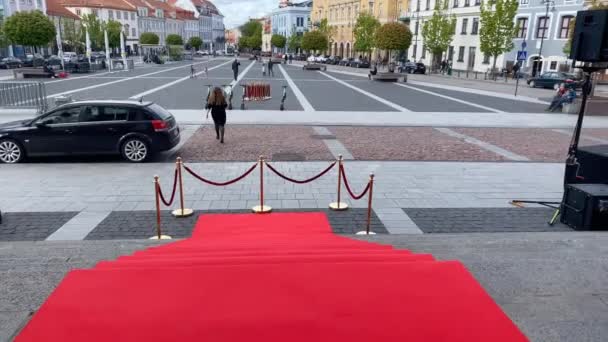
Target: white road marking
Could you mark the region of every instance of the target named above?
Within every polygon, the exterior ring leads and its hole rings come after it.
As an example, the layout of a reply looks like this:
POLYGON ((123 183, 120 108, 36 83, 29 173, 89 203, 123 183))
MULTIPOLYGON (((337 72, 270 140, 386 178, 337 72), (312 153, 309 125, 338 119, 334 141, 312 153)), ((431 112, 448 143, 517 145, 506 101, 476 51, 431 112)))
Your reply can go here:
MULTIPOLYGON (((83 91, 97 88, 105 86, 123 82, 148 76, 166 72, 190 66, 190 64, 169 68, 164 68, 161 70, 150 73, 134 76, 118 80, 108 82, 71 90, 47 96, 47 98, 53 98, 61 96, 75 93, 83 91)), ((202 64, 208 62, 201 62, 195 64, 202 64)))
POLYGON ((447 128, 435 128, 435 130, 468 143, 475 145, 483 149, 494 153, 504 157, 510 160, 517 161, 530 161, 529 158, 517 154, 497 146, 463 134, 457 132, 451 129, 447 128))
POLYGON ((84 240, 87 235, 100 223, 108 216, 111 214, 111 211, 98 210, 100 211, 82 211, 45 239, 48 241, 84 240))
MULTIPOLYGON (((602 144, 608 144, 608 140, 594 137, 586 134, 585 135, 581 134, 581 138, 595 142, 602 144)), ((560 129, 553 129, 554 132, 561 133, 570 136, 574 135, 572 130, 560 129)))
MULTIPOLYGON (((249 70, 254 66, 255 62, 256 61, 252 61, 242 72, 238 75, 237 80, 233 80, 230 84, 233 88, 241 81, 249 70)), ((232 62, 231 60, 230 62, 232 62)))
MULTIPOLYGON (((335 137, 331 139, 322 139, 325 144, 332 155, 337 159, 341 155, 344 160, 354 160, 353 156, 347 148, 338 140, 335 137)), ((318 126, 314 126, 313 130, 317 135, 324 136, 332 135, 334 134, 325 127, 318 126)))
POLYGON ((282 66, 282 65, 279 64, 279 69, 287 82, 293 93, 300 103, 302 107, 305 111, 315 111, 314 107, 313 107, 287 73, 282 66))
POLYGON ((443 98, 470 106, 475 107, 486 110, 491 112, 500 113, 506 113, 497 109, 481 105, 449 96, 430 91, 418 88, 403 84, 398 83, 394 83, 395 85, 409 89, 429 94, 435 96, 443 98))
POLYGON ((324 72, 319 71, 319 73, 341 84, 350 88, 371 98, 386 105, 396 109, 401 112, 412 112, 405 108, 387 100, 371 93, 356 87, 346 82, 336 78, 324 72))
MULTIPOLYGON (((54 83, 63 82, 74 80, 90 78, 96 78, 101 75, 115 74, 116 73, 128 72, 130 70, 126 70, 120 69, 122 70, 109 71, 101 73, 93 74, 82 76, 70 77, 63 79, 61 79, 50 81, 45 82, 45 84, 50 84, 54 83)), ((153 66, 144 66, 137 68, 138 69, 146 69, 151 67, 153 66)))
MULTIPOLYGON (((138 99, 144 96, 154 93, 158 91, 172 86, 192 78, 193 76, 189 75, 180 78, 176 80, 148 90, 129 97, 129 99, 138 99)), ((221 67, 232 62, 230 61, 223 63, 208 69, 200 71, 194 74, 194 78, 195 77, 204 73, 207 71, 213 70, 221 67)))

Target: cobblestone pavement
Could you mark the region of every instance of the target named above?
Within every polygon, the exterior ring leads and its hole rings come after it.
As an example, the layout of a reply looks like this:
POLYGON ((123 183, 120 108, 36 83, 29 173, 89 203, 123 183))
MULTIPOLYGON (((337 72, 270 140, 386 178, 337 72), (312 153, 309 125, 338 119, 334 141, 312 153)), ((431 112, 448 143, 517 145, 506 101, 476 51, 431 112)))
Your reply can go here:
POLYGON ((30 241, 43 240, 66 223, 75 216, 78 212, 27 212, 23 213, 12 212, 2 214, 2 222, 0 225, 0 241, 30 241))
POLYGON ((180 155, 185 160, 194 162, 205 161, 254 161, 262 154, 271 160, 278 161, 330 160, 334 158, 322 140, 313 137, 314 133, 311 127, 295 126, 250 126, 226 125, 225 144, 219 144, 213 126, 206 126, 198 130, 183 147, 180 151, 180 155))
MULTIPOLYGON (((85 240, 99 240, 144 239, 156 235, 156 216, 154 211, 114 211, 87 236, 85 240)), ((353 209, 343 212, 336 212, 325 209, 292 209, 291 212, 314 211, 321 211, 327 213, 333 231, 338 234, 353 234, 359 231, 365 230, 367 217, 367 209, 353 209)), ((244 210, 218 210, 196 211, 194 215, 187 218, 175 218, 167 211, 162 211, 162 234, 168 235, 174 238, 184 238, 190 236, 197 220, 200 215, 212 213, 248 213, 252 211, 243 209, 244 210)), ((372 213, 371 231, 378 233, 387 233, 386 229, 376 215, 372 213)), ((287 211, 278 209, 276 212, 287 211)))
POLYGON ((405 211, 408 215, 424 233, 495 233, 502 232, 506 233, 521 232, 572 232, 571 228, 558 222, 552 226, 546 224, 554 213, 554 209, 546 208, 434 208, 430 209, 418 208, 406 208, 405 211))

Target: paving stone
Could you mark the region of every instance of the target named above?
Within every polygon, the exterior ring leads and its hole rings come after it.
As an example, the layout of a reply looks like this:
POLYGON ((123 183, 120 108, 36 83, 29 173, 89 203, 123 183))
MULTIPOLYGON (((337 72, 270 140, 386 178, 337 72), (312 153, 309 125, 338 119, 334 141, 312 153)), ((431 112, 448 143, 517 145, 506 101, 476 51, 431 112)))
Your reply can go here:
POLYGON ((549 208, 405 208, 405 212, 424 233, 463 233, 480 232, 487 233, 510 232, 547 232, 558 231, 567 232, 573 230, 559 222, 550 227, 547 223, 554 211, 549 208))
POLYGON ((50 235, 78 214, 78 212, 10 212, 2 214, 2 222, 0 225, 0 241, 31 241, 44 240, 50 235))

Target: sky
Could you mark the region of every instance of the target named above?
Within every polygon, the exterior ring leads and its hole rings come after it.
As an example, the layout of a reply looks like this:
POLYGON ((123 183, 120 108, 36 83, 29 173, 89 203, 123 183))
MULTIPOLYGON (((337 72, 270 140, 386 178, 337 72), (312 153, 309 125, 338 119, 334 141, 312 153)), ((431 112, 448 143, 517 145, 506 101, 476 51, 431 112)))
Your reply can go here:
POLYGON ((268 14, 279 5, 279 0, 211 0, 221 12, 225 16, 224 21, 226 28, 232 28, 237 27, 246 22, 250 18, 259 18, 268 14))

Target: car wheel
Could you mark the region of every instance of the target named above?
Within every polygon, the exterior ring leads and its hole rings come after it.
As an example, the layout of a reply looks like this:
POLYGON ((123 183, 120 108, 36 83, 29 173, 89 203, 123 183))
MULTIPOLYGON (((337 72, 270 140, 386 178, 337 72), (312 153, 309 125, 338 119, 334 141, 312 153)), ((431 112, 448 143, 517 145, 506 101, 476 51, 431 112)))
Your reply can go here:
POLYGON ((558 90, 560 88, 560 84, 559 83, 555 83, 553 87, 554 90, 558 90))
POLYGON ((18 163, 24 159, 25 155, 23 148, 15 141, 6 139, 8 140, 0 140, 0 162, 2 163, 13 164, 18 163))
POLYGON ((535 81, 531 81, 530 80, 529 85, 531 88, 535 88, 536 84, 535 85, 535 81))
POLYGON ((148 144, 140 138, 130 138, 122 144, 121 153, 124 159, 130 162, 136 163, 143 162, 149 157, 150 152, 148 144))

